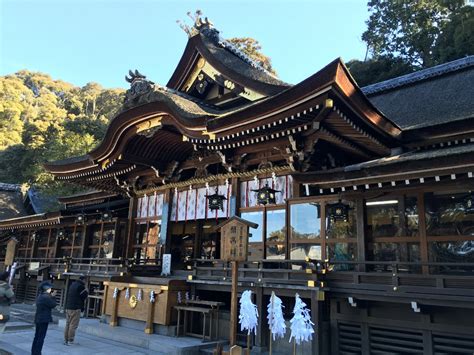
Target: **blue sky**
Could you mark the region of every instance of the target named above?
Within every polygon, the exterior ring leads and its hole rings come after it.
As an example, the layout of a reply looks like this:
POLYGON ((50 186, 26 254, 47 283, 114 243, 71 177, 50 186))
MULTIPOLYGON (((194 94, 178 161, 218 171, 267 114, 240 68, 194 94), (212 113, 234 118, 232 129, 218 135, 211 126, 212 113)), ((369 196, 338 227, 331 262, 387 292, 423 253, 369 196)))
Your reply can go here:
POLYGON ((341 57, 346 61, 354 58, 363 59, 365 55, 365 46, 360 37, 365 28, 368 14, 365 0, 310 0, 304 1, 256 0, 252 1, 214 0, 191 1, 183 0, 168 1, 157 0, 0 0, 0 75, 10 74, 22 69, 45 72, 54 77, 80 86, 92 81, 107 87, 128 87, 123 76, 131 69, 137 69, 156 83, 166 84, 181 56, 187 41, 187 36, 176 23, 178 19, 191 21, 185 13, 199 8, 217 27, 224 38, 237 37, 253 37, 260 41, 264 53, 272 58, 272 62, 281 79, 290 83, 296 83, 309 76, 337 57, 341 57))

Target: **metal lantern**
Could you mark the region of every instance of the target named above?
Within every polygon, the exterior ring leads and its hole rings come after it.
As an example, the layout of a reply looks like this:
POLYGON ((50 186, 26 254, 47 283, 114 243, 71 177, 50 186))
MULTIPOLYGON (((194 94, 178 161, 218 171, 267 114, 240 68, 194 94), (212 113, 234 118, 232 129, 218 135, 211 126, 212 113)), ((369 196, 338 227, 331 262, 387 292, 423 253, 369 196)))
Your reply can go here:
POLYGON ((81 225, 85 223, 86 221, 86 216, 83 214, 79 214, 81 215, 77 215, 75 221, 76 224, 81 225))
POLYGON ((280 193, 281 191, 273 189, 269 187, 268 182, 265 186, 257 190, 253 190, 251 191, 257 192, 257 203, 261 205, 274 204, 276 203, 276 193, 280 193))
POLYGON ((33 232, 30 237, 30 240, 36 242, 39 240, 39 235, 35 232, 33 232))
POLYGON ((467 214, 474 214, 474 194, 471 193, 464 201, 464 213, 467 214))
POLYGON ((112 213, 109 211, 105 211, 101 213, 100 220, 103 222, 111 222, 113 217, 112 213))
POLYGON ((217 186, 215 192, 215 193, 211 195, 205 195, 208 200, 208 206, 211 211, 215 211, 220 209, 224 212, 224 201, 228 199, 223 195, 219 195, 217 186))
POLYGON ((66 239, 66 234, 64 229, 60 229, 59 231, 58 229, 57 235, 57 239, 61 241, 65 239, 66 239))
POLYGON ((346 222, 348 221, 349 209, 350 209, 349 205, 342 203, 340 199, 339 202, 335 204, 330 205, 329 216, 330 219, 334 221, 341 221, 346 222))

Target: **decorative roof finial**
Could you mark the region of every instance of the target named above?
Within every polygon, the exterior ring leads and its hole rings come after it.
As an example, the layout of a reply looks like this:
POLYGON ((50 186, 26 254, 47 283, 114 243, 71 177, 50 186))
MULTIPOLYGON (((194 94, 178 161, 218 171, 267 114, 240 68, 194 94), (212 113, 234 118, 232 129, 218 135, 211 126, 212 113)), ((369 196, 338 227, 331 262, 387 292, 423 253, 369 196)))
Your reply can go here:
POLYGON ((187 33, 190 38, 198 34, 201 30, 213 28, 213 23, 209 21, 207 17, 203 18, 202 15, 202 11, 198 9, 193 13, 187 11, 187 16, 194 22, 193 27, 179 20, 176 21, 183 31, 187 33))
POLYGON ((126 81, 132 84, 134 81, 144 79, 146 78, 146 76, 141 74, 141 73, 137 71, 139 70, 135 70, 133 73, 132 70, 129 70, 129 78, 126 74, 125 79, 126 81))

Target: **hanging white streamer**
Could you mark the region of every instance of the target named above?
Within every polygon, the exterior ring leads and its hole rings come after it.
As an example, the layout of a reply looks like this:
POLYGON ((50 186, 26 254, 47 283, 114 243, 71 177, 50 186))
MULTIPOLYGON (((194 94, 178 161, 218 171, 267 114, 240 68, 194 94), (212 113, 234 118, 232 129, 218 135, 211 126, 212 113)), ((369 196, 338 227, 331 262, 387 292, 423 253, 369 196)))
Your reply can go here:
POLYGON ((150 303, 154 303, 155 301, 155 293, 152 289, 150 292, 150 303))
POLYGON ((143 291, 144 290, 140 289, 138 291, 137 297, 138 301, 142 301, 143 299, 143 291))
POLYGON ((252 331, 256 335, 258 320, 258 313, 257 306, 252 303, 251 296, 251 291, 249 290, 244 291, 240 300, 240 307, 239 322, 241 326, 241 331, 247 330, 249 335, 252 331))
POLYGON ((126 288, 125 297, 125 299, 129 299, 130 297, 130 289, 128 288, 126 288))
POLYGON ((283 338, 286 332, 286 325, 283 314, 283 309, 284 307, 280 298, 276 296, 273 291, 269 303, 267 307, 268 312, 268 316, 267 316, 269 328, 274 341, 279 338, 283 338))
POLYGON ((118 289, 116 286, 114 289, 113 296, 113 298, 116 299, 118 295, 119 290, 118 289))
POLYGON ((298 294, 296 294, 295 306, 293 312, 294 316, 290 321, 291 324, 290 329, 291 327, 290 343, 294 337, 296 344, 301 344, 302 342, 306 342, 312 340, 312 335, 314 332, 313 326, 314 324, 311 320, 309 311, 306 307, 306 304, 303 302, 298 294))

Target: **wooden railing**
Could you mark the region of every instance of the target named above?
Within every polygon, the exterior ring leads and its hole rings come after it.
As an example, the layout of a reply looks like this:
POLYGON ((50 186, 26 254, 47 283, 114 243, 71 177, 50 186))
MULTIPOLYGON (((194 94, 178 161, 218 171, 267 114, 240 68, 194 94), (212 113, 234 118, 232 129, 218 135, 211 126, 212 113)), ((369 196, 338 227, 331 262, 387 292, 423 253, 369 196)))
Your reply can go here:
MULTIPOLYGON (((384 292, 394 295, 416 295, 442 299, 451 298, 463 301, 469 300, 474 301, 474 263, 427 263, 367 261, 363 262, 350 261, 284 260, 260 260, 262 261, 239 263, 239 281, 257 285, 279 287, 322 287, 331 292, 377 294, 384 292)), ((231 279, 231 268, 229 263, 218 260, 205 260, 199 259, 194 261, 192 269, 192 282, 199 283, 211 283, 222 284, 229 283, 231 279)))
POLYGON ((18 266, 27 267, 33 263, 38 263, 39 268, 28 272, 35 273, 45 269, 51 273, 58 274, 68 273, 103 276, 115 276, 128 271, 128 261, 121 258, 108 259, 110 258, 103 258, 99 259, 95 258, 64 258, 25 258, 18 258, 14 260, 18 263, 18 266))
MULTIPOLYGON (((325 270, 323 263, 313 263, 302 260, 301 261, 289 260, 260 260, 262 261, 243 262, 239 263, 239 282, 249 284, 270 287, 317 287, 321 288, 325 286, 321 277, 325 270)), ((231 282, 231 267, 230 263, 218 260, 200 259, 195 259, 193 263, 191 275, 192 275, 192 282, 199 283, 208 283, 227 284, 231 282)))
POLYGON ((360 293, 378 295, 383 292, 391 296, 408 297, 414 296, 438 300, 474 301, 474 263, 404 262, 391 262, 369 261, 362 262, 352 261, 329 261, 328 266, 328 271, 325 278, 332 292, 336 292, 348 294, 360 293))

